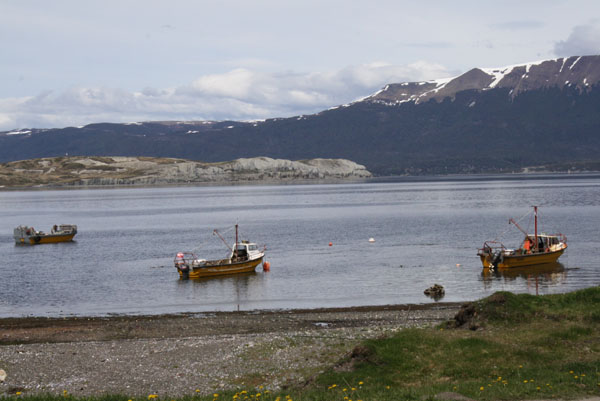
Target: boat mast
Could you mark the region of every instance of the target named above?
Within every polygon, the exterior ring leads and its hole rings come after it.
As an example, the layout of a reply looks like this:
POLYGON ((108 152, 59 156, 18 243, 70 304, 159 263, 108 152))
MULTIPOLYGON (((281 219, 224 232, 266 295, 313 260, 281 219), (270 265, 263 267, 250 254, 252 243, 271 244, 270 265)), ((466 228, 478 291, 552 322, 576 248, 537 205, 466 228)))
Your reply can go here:
POLYGON ((238 224, 236 224, 235 227, 236 232, 235 243, 235 248, 237 251, 238 239, 238 224))
POLYGON ((539 251, 538 238, 538 228, 537 224, 538 224, 537 206, 533 206, 534 210, 534 216, 535 234, 535 251, 537 252, 539 251))

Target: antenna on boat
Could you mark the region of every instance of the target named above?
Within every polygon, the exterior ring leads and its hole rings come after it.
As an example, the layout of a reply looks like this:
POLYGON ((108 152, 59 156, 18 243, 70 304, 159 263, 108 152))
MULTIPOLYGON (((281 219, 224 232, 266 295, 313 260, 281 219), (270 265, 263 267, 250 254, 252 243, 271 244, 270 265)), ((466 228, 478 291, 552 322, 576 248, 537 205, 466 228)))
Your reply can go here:
POLYGON ((238 241, 239 243, 238 238, 238 225, 236 222, 235 227, 236 234, 235 239, 235 249, 237 249, 238 241))
POLYGON ((533 207, 534 209, 534 215, 535 235, 535 248, 536 252, 539 251, 538 236, 538 216, 537 211, 538 207, 534 205, 533 207))

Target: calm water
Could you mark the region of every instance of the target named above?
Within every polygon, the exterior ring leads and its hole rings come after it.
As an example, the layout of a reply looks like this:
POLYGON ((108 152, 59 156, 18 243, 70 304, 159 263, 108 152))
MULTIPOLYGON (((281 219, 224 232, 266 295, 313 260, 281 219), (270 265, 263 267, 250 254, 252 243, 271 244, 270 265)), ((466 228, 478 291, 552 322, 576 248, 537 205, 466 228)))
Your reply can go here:
POLYGON ((462 301, 480 298, 499 290, 546 294, 600 285, 600 250, 597 237, 600 218, 600 176, 574 178, 363 183, 359 184, 156 188, 0 192, 0 317, 31 315, 47 316, 169 313, 226 310, 279 309, 436 302, 424 295, 423 290, 437 282, 447 288, 443 301, 462 301), (533 204, 539 205, 542 231, 561 231, 569 237, 569 248, 558 266, 484 275, 476 252, 485 239, 493 239, 503 232, 506 245, 515 246, 522 236, 507 220, 525 215, 533 204), (227 249, 211 232, 216 227, 233 240, 233 231, 226 231, 238 221, 243 237, 267 245, 271 271, 265 274, 260 267, 255 274, 181 282, 172 262, 177 251, 196 251, 205 259, 225 256, 227 249), (80 228, 75 242, 34 246, 15 246, 11 230, 21 223, 45 230, 59 223, 74 223, 80 228))

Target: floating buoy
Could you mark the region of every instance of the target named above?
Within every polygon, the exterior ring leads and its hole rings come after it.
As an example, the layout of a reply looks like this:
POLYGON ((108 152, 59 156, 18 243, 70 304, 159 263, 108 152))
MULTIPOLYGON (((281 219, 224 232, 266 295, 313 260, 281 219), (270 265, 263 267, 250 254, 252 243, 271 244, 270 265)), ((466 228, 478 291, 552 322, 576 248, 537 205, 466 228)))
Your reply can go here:
POLYGON ((371 237, 372 238, 369 238, 368 242, 373 243, 375 242, 375 239, 371 237))
POLYGON ((458 263, 457 262, 456 267, 460 267, 462 265, 458 263))
POLYGON ((270 262, 266 261, 264 261, 263 264, 263 271, 268 272, 270 271, 270 262))
POLYGON ((329 243, 330 248, 333 244, 332 242, 329 242, 329 243))

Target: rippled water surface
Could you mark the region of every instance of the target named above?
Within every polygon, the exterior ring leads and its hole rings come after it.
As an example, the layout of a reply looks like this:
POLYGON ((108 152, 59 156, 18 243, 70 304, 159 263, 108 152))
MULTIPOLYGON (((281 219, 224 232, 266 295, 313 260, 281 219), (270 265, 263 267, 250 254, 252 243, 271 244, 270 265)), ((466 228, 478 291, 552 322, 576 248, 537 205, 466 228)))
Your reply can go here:
MULTIPOLYGON (((38 315, 42 316, 175 313, 203 311, 305 308, 436 302, 424 295, 423 290, 437 282, 447 288, 443 301, 474 300, 500 290, 543 294, 564 292, 600 284, 600 251, 597 238, 600 219, 600 177, 565 177, 550 178, 382 182, 328 185, 235 186, 0 192, 0 316, 38 315), (570 246, 558 265, 516 270, 505 273, 485 274, 475 253, 484 241, 506 232, 501 238, 508 246, 516 246, 523 235, 508 223, 508 218, 525 215, 533 204, 540 206, 541 231, 566 233, 570 246), (215 227, 233 240, 233 231, 226 231, 238 221, 243 237, 267 245, 271 271, 265 274, 259 266, 255 274, 190 281, 180 281, 172 260, 177 251, 195 251, 204 258, 221 258, 228 250, 212 232, 215 227), (43 230, 60 223, 78 224, 79 232, 74 243, 15 246, 11 230, 22 223, 43 230)), ((528 218, 521 225, 533 230, 528 218)))

